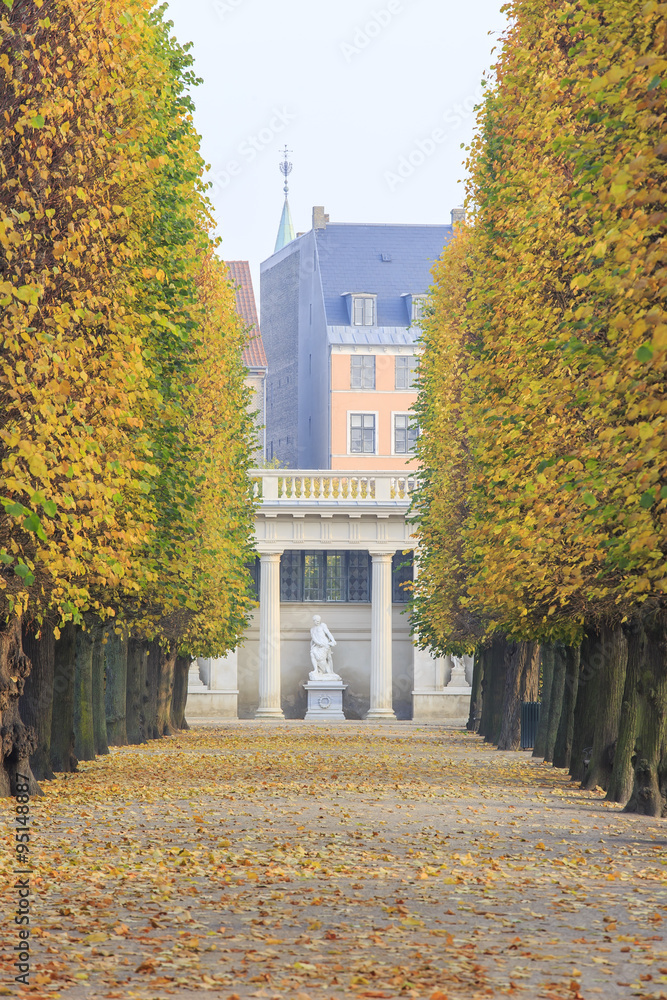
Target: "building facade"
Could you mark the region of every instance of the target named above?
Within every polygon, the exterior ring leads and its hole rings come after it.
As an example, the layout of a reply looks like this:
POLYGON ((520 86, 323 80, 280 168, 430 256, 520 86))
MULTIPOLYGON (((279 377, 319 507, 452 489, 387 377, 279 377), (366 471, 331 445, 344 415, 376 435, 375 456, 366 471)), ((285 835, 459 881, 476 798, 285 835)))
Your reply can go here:
POLYGON ((301 719, 307 714, 305 685, 310 669, 310 629, 315 613, 325 621, 337 642, 333 656, 334 668, 348 686, 342 703, 347 720, 408 720, 465 725, 469 710, 472 659, 459 669, 448 658, 436 659, 413 644, 406 610, 408 593, 403 585, 412 579, 416 540, 406 519, 413 477, 408 474, 261 469, 253 472, 261 502, 255 524, 257 559, 254 570, 259 606, 236 651, 223 659, 198 661, 193 668, 187 707, 187 717, 301 719))
MULTIPOLYGON (((452 225, 364 225, 331 223, 321 207, 314 208, 312 229, 287 243, 261 265, 261 323, 268 364, 266 426, 266 456, 291 469, 398 470, 414 467, 413 451, 418 431, 410 411, 415 401, 421 312, 431 281, 431 269, 453 235, 452 225)), ((461 215, 455 209, 453 221, 461 215)))
POLYGON ((248 335, 248 339, 243 351, 243 362, 247 370, 246 384, 251 391, 251 410, 254 418, 256 438, 256 447, 252 455, 254 464, 262 465, 266 450, 266 395, 267 359, 259 324, 249 262, 245 261, 227 261, 227 265, 229 276, 235 288, 237 311, 246 325, 248 335))

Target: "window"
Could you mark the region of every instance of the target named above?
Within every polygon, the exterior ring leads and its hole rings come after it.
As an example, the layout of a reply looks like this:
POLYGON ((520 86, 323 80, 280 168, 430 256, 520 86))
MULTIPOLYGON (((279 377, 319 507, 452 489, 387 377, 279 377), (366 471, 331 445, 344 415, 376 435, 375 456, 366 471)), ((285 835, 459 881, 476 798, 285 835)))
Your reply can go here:
POLYGON ((395 389, 414 389, 416 386, 416 378, 418 370, 418 364, 419 360, 417 356, 412 355, 410 356, 397 356, 395 366, 395 389))
POLYGON ((414 418, 409 414, 394 414, 394 454, 409 454, 414 451, 418 435, 418 427, 414 418))
POLYGON ((375 355, 351 355, 351 365, 350 384, 351 388, 371 389, 375 388, 375 355))
MULTIPOLYGON (((368 551, 312 551, 288 550, 281 555, 281 602, 342 603, 370 603, 372 592, 372 562, 368 551)), ((396 551, 392 559, 392 602, 406 604, 410 599, 412 591, 404 585, 413 581, 413 552, 396 551)))
POLYGON ((411 319, 412 323, 419 324, 424 317, 424 314, 426 302, 426 296, 412 296, 412 308, 411 319))
POLYGON ((356 326, 371 326, 375 325, 375 296, 368 296, 358 295, 352 297, 352 323, 356 326))
POLYGON ((375 414, 363 413, 365 414, 350 414, 350 453, 375 454, 375 414))
POLYGON ((260 560, 257 556, 253 562, 246 564, 246 568, 250 576, 249 589, 255 599, 259 601, 260 583, 260 560))
POLYGON ((392 562, 392 599, 393 603, 407 603, 411 597, 411 589, 405 587, 405 583, 411 583, 413 579, 413 567, 414 553, 403 554, 403 551, 397 551, 393 557, 392 562))
POLYGON ((344 569, 345 553, 326 553, 326 600, 331 602, 338 601, 344 601, 347 596, 347 590, 344 569))
POLYGON ((369 603, 371 594, 370 575, 370 557, 368 552, 320 551, 301 551, 287 550, 281 556, 281 602, 338 602, 369 603))
POLYGON ((314 601, 318 602, 324 600, 324 581, 326 558, 326 554, 318 552, 312 553, 305 552, 304 557, 303 590, 303 601, 314 601))

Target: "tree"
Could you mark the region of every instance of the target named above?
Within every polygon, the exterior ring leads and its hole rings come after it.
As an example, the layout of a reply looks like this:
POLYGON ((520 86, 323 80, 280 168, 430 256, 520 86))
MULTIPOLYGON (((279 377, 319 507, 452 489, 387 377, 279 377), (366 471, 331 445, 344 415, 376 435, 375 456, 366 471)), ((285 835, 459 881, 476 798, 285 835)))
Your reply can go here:
MULTIPOLYGON (((170 727, 172 672, 179 644, 209 646, 220 654, 236 642, 253 602, 245 569, 255 505, 246 473, 251 444, 240 357, 244 333, 233 309, 233 292, 214 256, 215 245, 188 89, 195 83, 188 52, 171 38, 163 10, 140 0, 94 4, 84 0, 17 0, 2 7, 0 104, 7 122, 1 139, 0 256, 0 612, 7 641, 0 644, 0 693, 7 788, 11 785, 16 756, 37 738, 21 724, 14 702, 20 693, 15 665, 26 678, 30 663, 19 648, 22 626, 38 639, 51 627, 56 642, 59 685, 48 708, 42 702, 50 684, 48 657, 36 657, 40 674, 28 700, 43 734, 48 711, 58 767, 74 766, 71 738, 89 755, 91 711, 96 749, 126 739, 128 678, 116 648, 119 635, 161 645, 157 675, 148 656, 146 675, 156 686, 147 693, 146 725, 154 736, 170 727), (99 630, 111 620, 110 644, 101 656, 99 630), (78 661, 70 640, 73 624, 82 630, 78 661), (109 733, 101 709, 105 697, 109 711, 109 733)), ((143 679, 130 674, 131 725, 135 724, 143 679)))
MULTIPOLYGON (((590 780, 610 781, 609 753, 618 734, 625 670, 621 624, 650 621, 657 637, 665 610, 666 520, 665 451, 661 444, 667 343, 664 300, 665 101, 659 77, 666 65, 666 28, 662 8, 654 3, 590 0, 563 4, 554 0, 516 0, 507 7, 511 20, 480 115, 478 134, 470 149, 469 222, 464 237, 450 246, 434 270, 433 314, 427 325, 419 405, 424 483, 416 502, 427 561, 417 584, 413 620, 433 632, 430 643, 444 649, 502 634, 511 642, 539 641, 575 651, 586 631, 609 651, 610 690, 595 685, 603 701, 591 699, 591 683, 578 683, 575 706, 567 693, 567 679, 576 669, 568 653, 557 657, 548 715, 541 726, 547 757, 555 753, 559 731, 565 757, 573 726, 570 767, 579 774, 580 739, 592 719, 590 780)), ((654 800, 663 766, 656 758, 662 714, 658 709, 639 713, 638 740, 646 726, 647 763, 654 800)), ((656 661, 647 651, 645 660, 654 698, 663 698, 656 661)), ((495 740, 494 708, 483 705, 482 717, 495 740)), ((582 655, 581 682, 589 665, 582 655)))

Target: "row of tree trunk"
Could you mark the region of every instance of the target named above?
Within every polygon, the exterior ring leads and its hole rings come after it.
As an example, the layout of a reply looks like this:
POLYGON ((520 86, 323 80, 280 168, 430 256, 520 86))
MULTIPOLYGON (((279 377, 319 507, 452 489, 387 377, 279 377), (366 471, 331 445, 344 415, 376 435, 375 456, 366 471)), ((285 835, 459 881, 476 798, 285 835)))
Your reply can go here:
POLYGON ((602 787, 609 800, 625 804, 626 810, 656 817, 667 816, 667 614, 622 626, 587 631, 580 647, 568 647, 560 643, 538 646, 530 642, 512 643, 500 637, 476 653, 468 727, 502 750, 518 750, 521 738, 521 703, 541 700, 539 723, 533 755, 566 769, 584 788, 602 787))
POLYGON ((90 760, 109 751, 109 747, 141 743, 168 735, 186 727, 185 714, 189 657, 179 657, 174 646, 161 647, 157 641, 150 642, 117 634, 112 628, 81 628, 69 622, 56 640, 53 631, 43 627, 39 635, 34 627, 27 626, 22 629, 23 655, 31 662, 18 702, 18 715, 31 738, 30 767, 35 780, 53 779, 55 772, 75 771, 79 760, 90 760))

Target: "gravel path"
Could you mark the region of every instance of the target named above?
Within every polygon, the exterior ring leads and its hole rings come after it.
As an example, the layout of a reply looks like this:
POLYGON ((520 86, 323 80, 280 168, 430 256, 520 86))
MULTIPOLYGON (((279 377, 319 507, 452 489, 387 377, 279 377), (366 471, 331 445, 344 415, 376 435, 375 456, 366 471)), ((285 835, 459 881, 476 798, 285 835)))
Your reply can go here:
MULTIPOLYGON (((415 997, 436 1000, 509 996, 531 1000, 667 998, 666 822, 626 815, 596 792, 581 792, 564 774, 521 753, 500 753, 466 732, 408 724, 370 726, 360 722, 336 726, 248 723, 199 726, 187 733, 140 747, 124 747, 44 786, 45 797, 32 800, 31 968, 29 989, 16 986, 10 953, 18 937, 11 917, 3 924, 0 995, 157 1000, 168 997, 277 998, 415 997)), ((11 915, 16 896, 11 855, 3 870, 4 898, 11 915)), ((12 803, 1 802, 12 845, 12 803)))

